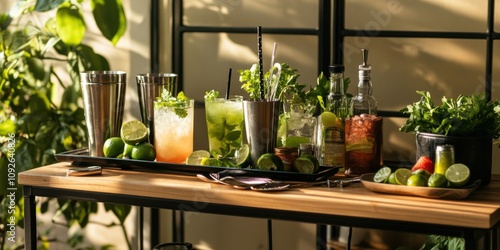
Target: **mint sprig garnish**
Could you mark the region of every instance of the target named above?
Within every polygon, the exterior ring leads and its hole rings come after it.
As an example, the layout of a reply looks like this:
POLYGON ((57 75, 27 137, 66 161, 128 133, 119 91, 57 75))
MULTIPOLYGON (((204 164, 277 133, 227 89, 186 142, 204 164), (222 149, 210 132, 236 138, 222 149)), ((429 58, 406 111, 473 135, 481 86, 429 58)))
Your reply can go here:
POLYGON ((219 97, 219 92, 215 90, 211 90, 207 92, 205 92, 205 97, 204 95, 205 100, 209 100, 210 101, 214 100, 219 97))
POLYGON ((156 98, 155 107, 156 108, 166 107, 175 109, 174 110, 174 111, 178 117, 183 118, 187 117, 187 109, 185 108, 189 107, 190 100, 182 91, 178 93, 177 97, 173 97, 171 92, 165 89, 162 90, 161 96, 156 98))

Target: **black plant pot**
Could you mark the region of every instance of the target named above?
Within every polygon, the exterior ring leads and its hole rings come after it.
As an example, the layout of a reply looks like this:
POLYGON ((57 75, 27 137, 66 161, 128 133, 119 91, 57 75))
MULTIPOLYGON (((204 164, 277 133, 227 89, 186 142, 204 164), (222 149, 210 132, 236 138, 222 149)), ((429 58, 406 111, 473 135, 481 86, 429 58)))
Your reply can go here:
POLYGON ((420 158, 420 156, 429 156, 435 162, 435 149, 437 145, 450 144, 454 146, 455 152, 455 163, 462 163, 468 166, 471 172, 471 180, 481 179, 481 185, 487 185, 491 182, 492 162, 492 147, 493 141, 491 137, 487 136, 447 136, 429 133, 417 133, 416 138, 416 146, 417 150, 416 155, 416 159, 420 158))

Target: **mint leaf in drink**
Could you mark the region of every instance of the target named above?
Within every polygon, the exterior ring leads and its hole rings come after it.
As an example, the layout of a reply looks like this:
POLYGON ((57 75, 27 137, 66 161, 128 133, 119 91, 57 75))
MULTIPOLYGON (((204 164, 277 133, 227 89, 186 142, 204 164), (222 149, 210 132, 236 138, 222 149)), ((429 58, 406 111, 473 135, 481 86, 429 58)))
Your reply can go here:
POLYGON ((178 93, 177 97, 173 97, 171 92, 166 90, 164 88, 160 97, 157 97, 155 104, 155 108, 167 107, 172 108, 173 108, 178 117, 183 118, 187 117, 187 109, 185 108, 189 107, 190 100, 182 91, 178 93))
POLYGON ((219 97, 219 92, 215 90, 211 90, 207 92, 205 92, 205 97, 204 95, 205 100, 214 100, 219 97))

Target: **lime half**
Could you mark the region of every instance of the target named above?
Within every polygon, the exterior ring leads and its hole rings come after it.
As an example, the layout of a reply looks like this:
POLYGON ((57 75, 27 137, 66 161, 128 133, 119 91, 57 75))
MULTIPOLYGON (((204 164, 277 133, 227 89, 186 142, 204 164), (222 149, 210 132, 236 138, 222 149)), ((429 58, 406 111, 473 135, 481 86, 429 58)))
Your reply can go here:
POLYGON ((469 168, 465 165, 460 163, 458 163, 451 165, 446 171, 445 176, 447 180, 448 180, 452 187, 461 187, 467 184, 470 178, 470 172, 469 168))
POLYGON ((404 168, 400 168, 395 171, 395 177, 394 175, 395 181, 396 183, 400 185, 407 185, 407 181, 408 179, 412 174, 411 170, 404 168))
POLYGON ((319 166, 319 162, 316 157, 315 157, 311 155, 303 155, 299 157, 292 163, 296 170, 300 173, 307 174, 312 174, 316 172, 318 170, 319 166))
POLYGON ((210 158, 210 154, 208 151, 204 150, 195 150, 197 151, 193 151, 186 159, 186 161, 185 163, 189 165, 203 165, 202 162, 203 158, 210 158))
POLYGON ((240 166, 241 166, 245 165, 248 161, 250 157, 250 149, 248 144, 243 144, 242 146, 235 151, 235 165, 240 166))
POLYGON ((378 170, 374 176, 374 177, 373 181, 379 183, 383 183, 388 182, 388 180, 390 176, 392 171, 390 167, 385 166, 378 170))
POLYGON ((125 143, 135 145, 139 144, 142 142, 146 141, 148 136, 148 130, 146 126, 140 121, 136 120, 132 120, 127 122, 122 125, 121 130, 121 137, 125 143))
POLYGON ((272 153, 267 153, 260 156, 257 162, 257 167, 261 170, 269 170, 282 171, 284 167, 281 158, 272 153))

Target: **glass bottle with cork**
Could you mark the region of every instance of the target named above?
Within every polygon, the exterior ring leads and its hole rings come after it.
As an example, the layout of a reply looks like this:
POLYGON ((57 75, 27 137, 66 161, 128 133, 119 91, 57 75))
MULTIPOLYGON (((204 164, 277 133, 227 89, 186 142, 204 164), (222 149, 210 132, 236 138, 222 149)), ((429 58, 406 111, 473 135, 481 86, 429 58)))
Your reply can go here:
POLYGON ((368 63, 368 50, 362 48, 362 64, 359 65, 359 78, 357 95, 352 98, 351 105, 351 109, 354 115, 345 120, 345 143, 346 147, 345 166, 345 176, 358 176, 367 173, 373 173, 377 171, 383 163, 382 156, 382 117, 377 117, 377 102, 372 94, 371 67, 368 63))
POLYGON ((331 77, 330 78, 330 92, 327 98, 326 109, 334 115, 331 115, 333 122, 328 124, 323 120, 323 148, 322 161, 323 165, 337 167, 343 167, 345 162, 345 152, 344 129, 344 119, 349 116, 349 105, 344 90, 344 65, 331 65, 329 68, 331 77))

